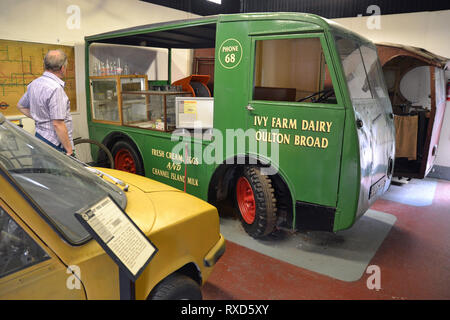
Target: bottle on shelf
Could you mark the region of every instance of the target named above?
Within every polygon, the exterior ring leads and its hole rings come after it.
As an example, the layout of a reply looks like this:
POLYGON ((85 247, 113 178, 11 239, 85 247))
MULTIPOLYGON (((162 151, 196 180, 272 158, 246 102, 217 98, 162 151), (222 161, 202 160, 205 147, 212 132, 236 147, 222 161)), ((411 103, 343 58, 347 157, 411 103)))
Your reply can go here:
POLYGON ((116 63, 115 61, 112 61, 110 65, 110 73, 111 75, 115 75, 117 74, 117 70, 116 63))
POLYGON ((100 65, 101 66, 100 69, 100 74, 101 76, 105 76, 106 74, 106 70, 105 63, 102 61, 100 65))
POLYGON ((98 76, 99 74, 99 69, 97 61, 96 63, 94 63, 92 75, 94 76, 98 76))
POLYGON ((108 75, 107 76, 111 74, 111 66, 109 62, 109 59, 107 59, 106 62, 106 74, 104 75, 108 75))
POLYGON ((117 75, 121 75, 123 70, 122 70, 120 61, 120 57, 118 60, 117 67, 117 71, 116 69, 117 75))

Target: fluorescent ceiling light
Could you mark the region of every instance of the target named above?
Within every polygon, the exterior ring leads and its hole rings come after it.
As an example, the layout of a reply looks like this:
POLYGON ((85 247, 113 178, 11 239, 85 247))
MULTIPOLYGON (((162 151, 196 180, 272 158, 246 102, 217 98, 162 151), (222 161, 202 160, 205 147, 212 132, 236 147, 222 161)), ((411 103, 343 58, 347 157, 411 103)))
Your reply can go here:
POLYGON ((209 0, 207 1, 213 2, 219 4, 221 4, 221 0, 209 0))

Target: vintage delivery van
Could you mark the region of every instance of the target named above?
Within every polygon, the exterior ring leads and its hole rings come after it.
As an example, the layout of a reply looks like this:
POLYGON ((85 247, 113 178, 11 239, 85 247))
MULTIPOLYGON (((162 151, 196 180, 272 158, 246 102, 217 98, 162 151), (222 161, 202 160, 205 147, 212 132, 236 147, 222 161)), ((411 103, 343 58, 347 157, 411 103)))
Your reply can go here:
POLYGON ((375 46, 368 40, 318 16, 298 13, 258 13, 210 16, 196 19, 140 26, 86 37, 86 62, 88 121, 90 137, 105 144, 113 152, 115 168, 144 175, 175 187, 215 204, 224 199, 232 200, 238 210, 244 229, 253 237, 263 237, 280 228, 337 231, 351 227, 388 188, 391 180, 395 150, 395 134, 392 111, 375 46), (170 79, 177 67, 174 57, 182 55, 194 63, 194 50, 212 48, 215 53, 206 68, 176 79, 170 79))

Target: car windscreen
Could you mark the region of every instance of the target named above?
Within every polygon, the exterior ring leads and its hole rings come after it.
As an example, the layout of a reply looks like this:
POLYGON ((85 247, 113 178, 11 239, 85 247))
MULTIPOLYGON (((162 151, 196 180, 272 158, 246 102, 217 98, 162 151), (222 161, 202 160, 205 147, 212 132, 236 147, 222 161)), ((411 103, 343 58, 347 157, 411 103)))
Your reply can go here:
POLYGON ((0 125, 0 167, 8 172, 13 179, 21 188, 38 206, 45 219, 51 224, 54 229, 70 243, 76 245, 84 243, 91 238, 89 234, 73 215, 75 213, 91 205, 109 195, 124 209, 126 205, 126 196, 120 188, 108 182, 86 169, 83 165, 44 143, 10 122, 6 121, 0 125))

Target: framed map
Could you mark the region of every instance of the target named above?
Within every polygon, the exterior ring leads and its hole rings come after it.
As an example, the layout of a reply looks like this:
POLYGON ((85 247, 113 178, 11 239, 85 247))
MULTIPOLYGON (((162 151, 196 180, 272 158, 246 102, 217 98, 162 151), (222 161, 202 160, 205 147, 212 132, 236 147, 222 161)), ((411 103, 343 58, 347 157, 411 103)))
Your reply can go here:
POLYGON ((68 64, 66 78, 64 79, 65 83, 65 90, 70 102, 72 112, 76 111, 76 96, 74 52, 74 47, 68 46, 5 40, 0 40, 0 111, 6 116, 14 116, 21 115, 16 106, 22 95, 26 92, 28 84, 33 80, 42 75, 44 70, 43 65, 43 60, 45 55, 49 50, 56 49, 62 49, 66 54, 68 58, 68 64))

